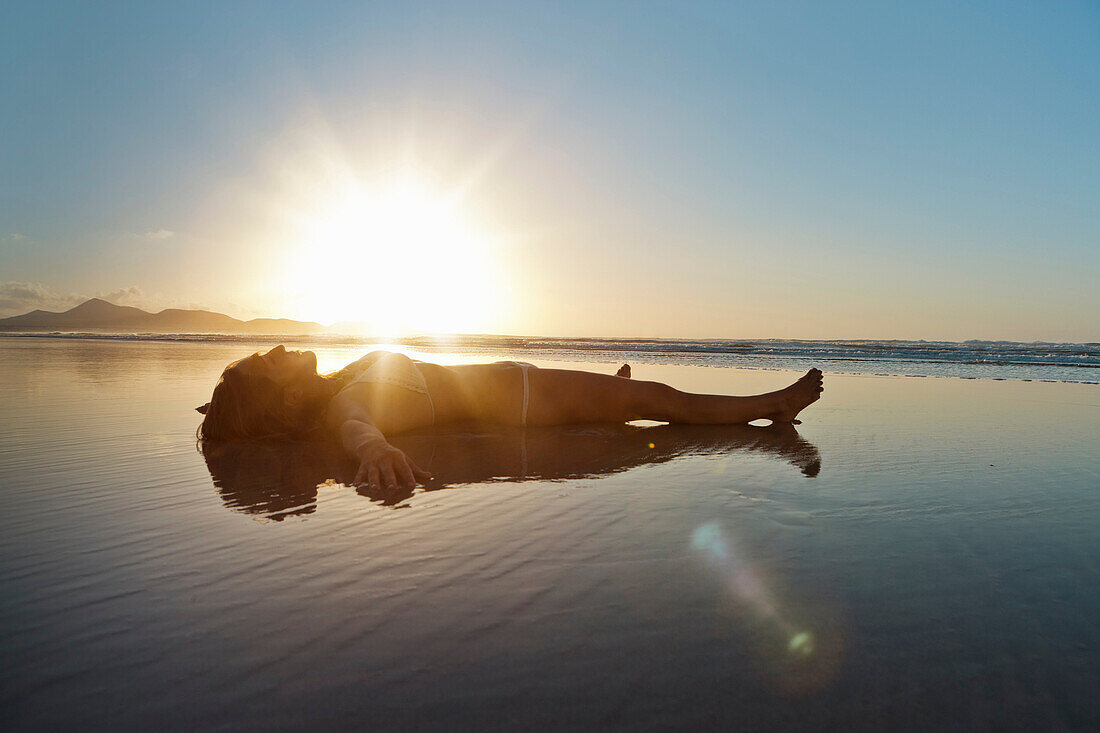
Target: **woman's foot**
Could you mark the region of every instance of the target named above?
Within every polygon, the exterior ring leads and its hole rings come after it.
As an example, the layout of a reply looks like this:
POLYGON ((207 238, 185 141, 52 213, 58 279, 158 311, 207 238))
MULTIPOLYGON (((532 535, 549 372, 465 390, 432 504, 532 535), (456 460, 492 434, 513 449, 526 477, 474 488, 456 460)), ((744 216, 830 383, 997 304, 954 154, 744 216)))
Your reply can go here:
POLYGON ((823 390, 823 379, 821 370, 813 368, 792 385, 774 394, 779 400, 782 406, 779 411, 763 416, 775 423, 786 423, 801 424, 796 418, 800 411, 818 399, 823 390))

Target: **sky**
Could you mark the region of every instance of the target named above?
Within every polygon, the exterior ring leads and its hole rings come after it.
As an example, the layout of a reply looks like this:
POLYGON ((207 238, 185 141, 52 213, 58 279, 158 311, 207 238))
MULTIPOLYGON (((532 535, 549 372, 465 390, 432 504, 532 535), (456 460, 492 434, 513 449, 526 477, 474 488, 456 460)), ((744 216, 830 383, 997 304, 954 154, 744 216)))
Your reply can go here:
POLYGON ((375 335, 434 332, 631 337, 1100 341, 1100 5, 1088 2, 927 2, 750 3, 18 2, 6 5, 0 47, 0 317, 42 308, 61 311, 92 295, 143 308, 196 307, 248 318, 265 316, 363 324, 375 335))

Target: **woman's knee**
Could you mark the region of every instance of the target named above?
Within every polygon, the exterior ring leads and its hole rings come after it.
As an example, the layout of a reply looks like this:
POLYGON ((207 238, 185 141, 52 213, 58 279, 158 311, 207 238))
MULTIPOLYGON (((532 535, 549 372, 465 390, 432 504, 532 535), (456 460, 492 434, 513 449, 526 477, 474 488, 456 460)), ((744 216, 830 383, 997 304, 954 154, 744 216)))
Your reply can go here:
POLYGON ((539 370, 537 383, 532 373, 532 389, 537 395, 537 401, 533 396, 532 405, 538 401, 540 416, 551 422, 623 421, 642 418, 659 420, 672 418, 676 413, 680 392, 660 382, 636 381, 584 372, 572 372, 561 370, 539 370))
POLYGON ((664 383, 639 381, 633 383, 637 388, 632 395, 627 408, 633 417, 646 419, 661 420, 671 420, 676 413, 680 392, 664 383))

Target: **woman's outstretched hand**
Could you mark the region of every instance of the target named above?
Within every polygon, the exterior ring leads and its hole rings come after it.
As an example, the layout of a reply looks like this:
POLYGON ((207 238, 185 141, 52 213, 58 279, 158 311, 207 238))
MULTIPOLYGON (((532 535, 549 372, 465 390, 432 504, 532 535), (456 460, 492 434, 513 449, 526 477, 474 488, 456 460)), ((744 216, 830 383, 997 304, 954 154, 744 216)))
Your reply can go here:
POLYGON ((367 442, 356 451, 360 461, 360 466, 354 480, 356 487, 365 485, 371 489, 384 489, 390 491, 400 488, 411 490, 419 483, 427 482, 432 477, 399 449, 381 440, 367 442))

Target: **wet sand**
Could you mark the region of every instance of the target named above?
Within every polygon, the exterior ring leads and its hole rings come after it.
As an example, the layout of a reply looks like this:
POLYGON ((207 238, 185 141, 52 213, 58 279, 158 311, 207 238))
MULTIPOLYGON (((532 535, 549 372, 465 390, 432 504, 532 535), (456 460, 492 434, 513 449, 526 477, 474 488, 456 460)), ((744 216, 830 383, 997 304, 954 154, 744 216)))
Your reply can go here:
MULTIPOLYGON (((11 730, 157 728, 434 730, 604 728, 629 730, 786 728, 927 729, 1019 728, 1076 729, 1100 727, 1100 626, 1093 612, 1100 598, 1100 389, 1093 385, 827 375, 827 392, 797 429, 594 426, 522 431, 465 426, 395 439, 437 477, 411 495, 367 495, 343 484, 355 471, 337 454, 314 447, 228 450, 207 460, 195 449, 196 405, 205 401, 222 365, 243 354, 240 346, 0 338, 0 718, 11 730)), ((634 376, 697 391, 748 393, 778 388, 797 375, 775 371, 635 365, 634 376)), ((322 368, 336 368, 361 352, 319 350, 322 368)), ((426 359, 449 362, 493 358, 436 354, 426 359)), ((612 363, 575 366, 614 373, 612 363)))

